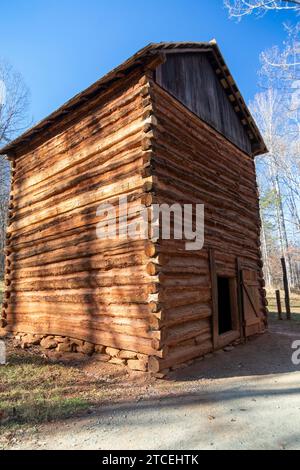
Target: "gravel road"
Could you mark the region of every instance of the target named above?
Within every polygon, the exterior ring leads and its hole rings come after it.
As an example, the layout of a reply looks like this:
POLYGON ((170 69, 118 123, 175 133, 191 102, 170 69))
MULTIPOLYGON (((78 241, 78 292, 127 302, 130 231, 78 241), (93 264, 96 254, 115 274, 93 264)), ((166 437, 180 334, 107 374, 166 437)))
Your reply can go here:
POLYGON ((172 450, 191 449, 300 449, 300 366, 293 366, 291 359, 292 351, 291 344, 294 339, 300 339, 300 325, 286 322, 273 322, 268 332, 228 352, 220 352, 173 374, 168 381, 159 381, 142 390, 141 395, 126 401, 126 383, 124 387, 124 397, 121 403, 104 406, 95 410, 88 416, 40 426, 36 432, 27 434, 9 448, 14 449, 155 449, 172 450))

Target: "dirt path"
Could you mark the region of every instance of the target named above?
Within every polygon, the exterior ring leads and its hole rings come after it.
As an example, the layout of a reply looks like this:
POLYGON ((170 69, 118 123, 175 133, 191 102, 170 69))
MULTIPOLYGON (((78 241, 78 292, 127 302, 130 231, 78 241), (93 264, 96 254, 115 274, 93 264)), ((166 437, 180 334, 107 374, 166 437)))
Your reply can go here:
POLYGON ((300 324, 290 324, 286 322, 272 322, 269 332, 237 347, 232 352, 222 352, 173 374, 168 382, 160 381, 142 389, 142 395, 126 399, 126 386, 122 402, 98 408, 89 416, 41 426, 8 447, 16 449, 195 449, 300 449, 300 366, 294 366, 291 361, 291 344, 294 339, 300 339, 300 324))

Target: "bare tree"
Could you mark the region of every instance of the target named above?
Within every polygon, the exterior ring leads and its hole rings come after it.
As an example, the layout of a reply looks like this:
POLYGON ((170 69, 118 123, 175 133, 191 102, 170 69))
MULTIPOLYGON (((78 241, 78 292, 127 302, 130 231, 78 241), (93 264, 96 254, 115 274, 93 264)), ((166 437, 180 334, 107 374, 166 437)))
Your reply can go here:
MULTIPOLYGON (((297 80, 300 78, 299 72, 300 58, 300 44, 299 40, 300 24, 298 21, 293 24, 283 24, 287 34, 287 39, 284 43, 282 48, 275 46, 261 53, 261 60, 265 76, 272 77, 278 81, 297 80)), ((296 13, 295 19, 300 12, 300 0, 224 0, 224 5, 228 10, 230 18, 234 18, 240 20, 245 16, 253 14, 260 17, 270 11, 291 11, 296 13)), ((291 89, 291 83, 287 86, 291 89)))
MULTIPOLYGON (((21 74, 14 70, 12 66, 7 61, 0 61, 0 146, 10 141, 15 135, 26 127, 28 123, 28 119, 29 91, 23 80, 21 74)), ((4 262, 5 234, 6 228, 6 218, 9 199, 10 171, 9 163, 3 155, 0 159, 0 278, 3 274, 4 262)))
POLYGON ((2 60, 0 63, 0 146, 10 141, 15 135, 17 133, 23 130, 26 126, 26 122, 29 100, 29 91, 23 80, 21 74, 15 70, 7 61, 2 60))
MULTIPOLYGON (((290 124, 289 114, 284 95, 277 90, 270 89, 265 92, 258 93, 250 106, 253 114, 263 134, 269 153, 258 158, 257 162, 258 178, 261 197, 267 194, 272 195, 269 200, 268 209, 272 208, 271 215, 262 209, 261 213, 263 221, 263 226, 265 233, 262 234, 262 247, 266 259, 269 251, 267 240, 266 228, 270 219, 275 222, 274 226, 277 232, 278 247, 282 256, 286 258, 287 269, 291 285, 295 284, 293 267, 290 253, 292 242, 299 243, 300 186, 300 173, 297 166, 298 161, 298 155, 293 154, 293 140, 288 132, 290 124)), ((269 269, 269 260, 267 260, 265 269, 269 269)), ((274 241, 274 229, 271 240, 274 241)), ((270 277, 269 273, 266 273, 266 278, 270 277)))
POLYGON ((2 276, 4 269, 4 256, 5 240, 5 236, 6 218, 9 199, 9 172, 10 170, 8 162, 1 159, 0 162, 0 280, 2 276))
POLYGON ((230 17, 240 19, 244 16, 251 15, 251 14, 262 15, 272 10, 281 11, 286 11, 288 10, 297 12, 300 11, 300 0, 224 0, 224 6, 228 9, 230 17))
MULTIPOLYGON (((299 97, 300 91, 299 80, 300 82, 300 42, 299 38, 300 28, 300 21, 293 25, 283 25, 287 33, 287 38, 281 47, 277 46, 274 46, 264 51, 260 54, 260 58, 262 65, 260 72, 260 85, 264 86, 266 81, 268 83, 267 87, 273 86, 271 87, 281 88, 284 92, 289 94, 293 93, 296 98, 299 97)), ((291 111, 295 109, 295 103, 290 102, 292 106, 291 111)), ((299 98, 297 101, 297 109, 299 109, 299 98)))
POLYGON ((298 277, 299 271, 293 263, 294 252, 299 246, 300 232, 299 228, 300 214, 300 162, 299 158, 300 142, 300 23, 297 19, 300 12, 300 0, 224 0, 224 4, 229 13, 229 17, 239 21, 246 16, 254 15, 258 18, 271 11, 290 11, 296 14, 294 24, 283 24, 286 32, 286 39, 281 46, 275 46, 261 53, 260 58, 262 66, 259 72, 259 84, 265 91, 256 95, 251 105, 252 110, 269 149, 269 154, 257 159, 257 166, 261 200, 262 230, 262 250, 265 263, 265 274, 268 281, 277 277, 278 252, 285 257, 291 286, 298 277))

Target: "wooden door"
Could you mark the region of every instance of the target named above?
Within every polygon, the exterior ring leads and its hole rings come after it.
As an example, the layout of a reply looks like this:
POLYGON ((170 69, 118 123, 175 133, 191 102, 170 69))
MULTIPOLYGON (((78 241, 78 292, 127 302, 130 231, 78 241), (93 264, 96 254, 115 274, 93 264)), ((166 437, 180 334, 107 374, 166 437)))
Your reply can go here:
POLYGON ((223 347, 242 336, 242 332, 240 326, 241 321, 239 315, 240 311, 238 303, 237 277, 235 268, 230 271, 232 272, 224 271, 224 269, 218 267, 214 249, 210 248, 209 250, 210 272, 211 276, 212 310, 212 331, 213 349, 215 350, 223 347), (219 305, 218 278, 226 278, 229 285, 230 308, 231 320, 231 330, 221 333, 220 334, 219 321, 219 305))
POLYGON ((262 306, 258 280, 257 277, 257 272, 254 270, 246 268, 242 268, 240 272, 241 292, 243 312, 243 318, 244 334, 246 337, 260 332, 262 327, 262 306))

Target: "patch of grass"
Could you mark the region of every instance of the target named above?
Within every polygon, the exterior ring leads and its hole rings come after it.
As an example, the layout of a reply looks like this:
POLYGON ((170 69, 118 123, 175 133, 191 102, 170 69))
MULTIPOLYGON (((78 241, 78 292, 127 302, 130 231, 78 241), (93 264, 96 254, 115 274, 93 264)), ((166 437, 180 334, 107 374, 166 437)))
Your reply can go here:
POLYGON ((108 390, 104 390, 103 383, 98 379, 88 377, 81 369, 70 365, 56 363, 52 363, 40 356, 31 354, 26 351, 9 349, 8 362, 6 366, 0 366, 0 426, 6 430, 25 424, 36 424, 70 417, 87 410, 94 404, 100 404, 108 390))
MULTIPOLYGON (((94 387, 89 381, 83 387, 83 373, 74 367, 60 364, 52 364, 40 356, 31 354, 8 345, 8 362, 6 366, 0 366, 0 429, 10 429, 23 424, 29 424, 40 423, 71 416, 89 408, 94 398, 92 392, 94 387)), ((2 302, 3 292, 3 281, 0 280, 0 307, 2 302)))

